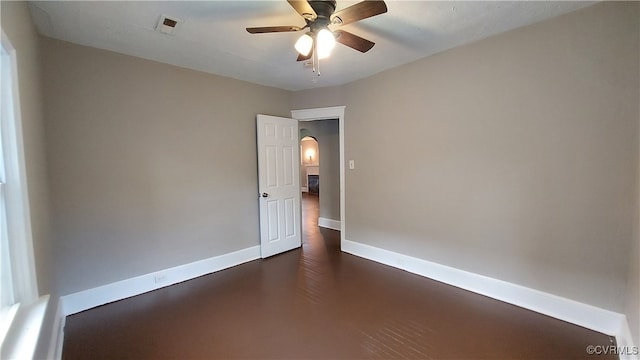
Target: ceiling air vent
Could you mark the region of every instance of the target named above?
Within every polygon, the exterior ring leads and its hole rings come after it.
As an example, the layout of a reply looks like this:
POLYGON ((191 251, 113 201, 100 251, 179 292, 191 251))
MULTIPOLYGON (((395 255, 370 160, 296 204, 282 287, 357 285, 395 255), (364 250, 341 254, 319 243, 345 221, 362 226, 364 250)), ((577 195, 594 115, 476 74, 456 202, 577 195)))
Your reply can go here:
POLYGON ((182 22, 181 20, 174 17, 170 17, 165 15, 161 15, 157 24, 155 30, 160 32, 164 34, 168 34, 170 35, 174 33, 175 29, 178 25, 178 24, 182 22))

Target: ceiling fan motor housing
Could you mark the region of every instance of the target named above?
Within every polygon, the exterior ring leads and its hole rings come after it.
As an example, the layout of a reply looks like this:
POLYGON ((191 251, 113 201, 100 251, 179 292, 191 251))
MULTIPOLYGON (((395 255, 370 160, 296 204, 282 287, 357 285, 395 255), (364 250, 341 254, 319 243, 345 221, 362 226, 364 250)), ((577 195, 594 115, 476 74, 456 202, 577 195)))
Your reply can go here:
POLYGON ((318 16, 322 16, 329 17, 335 11, 336 7, 336 0, 308 0, 308 2, 315 11, 318 16))
POLYGON ((317 18, 309 23, 313 30, 318 27, 324 27, 328 26, 331 22, 330 17, 335 12, 336 6, 336 1, 334 0, 323 1, 319 0, 309 0, 308 2, 309 4, 317 14, 317 18))

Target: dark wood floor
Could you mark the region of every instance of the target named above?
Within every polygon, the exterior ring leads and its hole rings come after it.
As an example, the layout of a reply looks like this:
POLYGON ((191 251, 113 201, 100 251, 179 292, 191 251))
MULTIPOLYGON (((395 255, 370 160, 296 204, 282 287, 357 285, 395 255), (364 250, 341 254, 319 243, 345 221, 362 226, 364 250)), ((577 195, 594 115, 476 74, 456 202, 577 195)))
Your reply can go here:
POLYGON ((258 260, 189 281, 69 316, 66 321, 63 359, 213 359, 217 358, 288 359, 314 358, 319 359, 404 359, 594 359, 585 352, 587 345, 611 345, 608 336, 415 275, 340 252, 339 232, 317 228, 318 200, 313 196, 303 196, 303 247, 265 260, 258 260))

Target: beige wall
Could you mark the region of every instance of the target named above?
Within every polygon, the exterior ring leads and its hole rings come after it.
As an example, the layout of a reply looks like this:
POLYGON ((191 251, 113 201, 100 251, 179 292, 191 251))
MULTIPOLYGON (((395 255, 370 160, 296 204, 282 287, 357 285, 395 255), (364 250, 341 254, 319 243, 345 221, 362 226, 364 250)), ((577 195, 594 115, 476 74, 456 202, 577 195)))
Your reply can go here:
POLYGON ((343 86, 337 86, 333 87, 323 88, 296 91, 291 94, 291 105, 292 109, 306 109, 322 107, 337 106, 341 106, 345 105, 345 97, 343 93, 343 86))
POLYGON ((45 155, 45 141, 41 85, 41 73, 39 57, 38 38, 27 7, 26 2, 11 2, 1 1, 1 27, 11 42, 16 51, 19 93, 26 171, 34 250, 39 291, 41 295, 55 292, 55 288, 52 284, 51 272, 52 268, 52 247, 50 240, 49 201, 47 178, 47 169, 45 155))
MULTIPOLYGON (((638 3, 604 3, 576 12, 442 53, 339 88, 345 108, 345 159, 355 159, 357 167, 346 172, 346 238, 518 284, 620 312, 624 311, 632 220, 638 133, 638 3)), ((296 93, 291 100, 294 108, 336 105, 337 87, 296 93)))
MULTIPOLYGON (((636 160, 636 186, 633 226, 633 231, 631 239, 631 250, 629 253, 629 266, 627 282, 626 303, 626 314, 635 345, 640 347, 640 145, 639 143, 638 156, 636 160)), ((640 125, 640 97, 638 103, 639 111, 638 121, 640 125)), ((638 64, 640 68, 640 61, 638 64)), ((638 135, 640 139, 640 132, 638 135)))
POLYGON ((62 295, 147 273, 258 245, 259 241, 255 115, 259 113, 281 116, 289 115, 289 92, 50 39, 42 39, 43 50, 49 166, 56 241, 57 285, 62 295))

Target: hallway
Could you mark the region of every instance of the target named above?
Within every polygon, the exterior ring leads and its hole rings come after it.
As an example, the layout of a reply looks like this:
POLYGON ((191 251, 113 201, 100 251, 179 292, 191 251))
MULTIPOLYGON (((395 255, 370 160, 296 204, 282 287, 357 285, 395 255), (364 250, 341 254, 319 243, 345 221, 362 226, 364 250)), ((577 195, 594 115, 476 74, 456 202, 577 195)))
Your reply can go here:
MULTIPOLYGON (((318 196, 303 195, 303 225, 304 239, 302 248, 263 260, 257 260, 189 281, 69 316, 66 322, 63 359, 215 359, 244 358, 389 359, 411 358, 420 359, 491 359, 495 358, 548 359, 591 358, 584 349, 589 345, 609 345, 609 337, 580 327, 383 265, 340 252, 340 232, 317 227, 318 196)), ((598 359, 615 358, 602 355, 598 359)))

